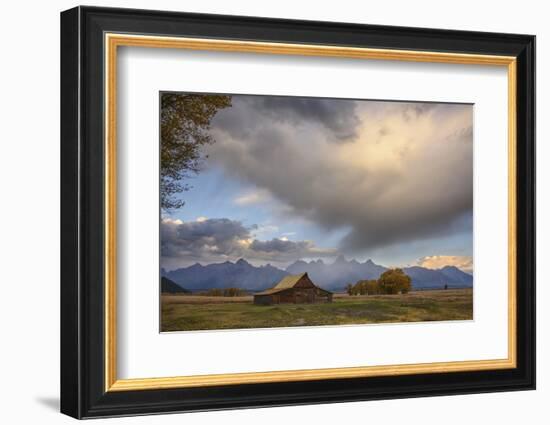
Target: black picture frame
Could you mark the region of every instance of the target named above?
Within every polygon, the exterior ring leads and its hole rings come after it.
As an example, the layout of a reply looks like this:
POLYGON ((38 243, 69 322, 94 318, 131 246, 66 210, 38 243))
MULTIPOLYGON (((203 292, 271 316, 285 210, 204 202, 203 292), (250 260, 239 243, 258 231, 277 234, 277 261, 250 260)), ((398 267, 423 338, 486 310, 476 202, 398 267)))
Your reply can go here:
POLYGON ((531 35, 506 34, 260 18, 90 7, 78 7, 61 12, 61 412, 76 418, 81 418, 321 403, 535 389, 535 37, 531 35), (517 367, 512 369, 286 382, 114 392, 105 392, 104 291, 104 182, 105 173, 103 137, 104 133, 104 32, 129 33, 321 45, 513 56, 517 58, 517 346, 517 367))

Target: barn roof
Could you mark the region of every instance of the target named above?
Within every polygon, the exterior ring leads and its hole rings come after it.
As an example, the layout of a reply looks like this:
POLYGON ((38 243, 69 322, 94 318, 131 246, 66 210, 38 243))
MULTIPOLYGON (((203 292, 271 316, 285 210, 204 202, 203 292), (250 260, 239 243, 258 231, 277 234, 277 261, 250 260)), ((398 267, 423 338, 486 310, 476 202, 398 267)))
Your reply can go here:
POLYGON ((297 284, 299 280, 308 273, 303 273, 296 275, 287 275, 273 287, 264 291, 258 293, 255 295, 267 295, 279 292, 283 290, 293 288, 297 284))
POLYGON ((298 282, 301 278, 307 275, 307 273, 301 273, 303 274, 294 275, 290 275, 286 276, 278 283, 272 289, 282 290, 283 289, 288 289, 294 287, 298 282))
POLYGON ((307 271, 306 273, 302 273, 297 275, 289 275, 285 276, 282 280, 273 287, 264 291, 254 294, 257 295, 268 295, 273 294, 279 292, 283 290, 292 288, 298 283, 300 279, 307 275, 307 271))

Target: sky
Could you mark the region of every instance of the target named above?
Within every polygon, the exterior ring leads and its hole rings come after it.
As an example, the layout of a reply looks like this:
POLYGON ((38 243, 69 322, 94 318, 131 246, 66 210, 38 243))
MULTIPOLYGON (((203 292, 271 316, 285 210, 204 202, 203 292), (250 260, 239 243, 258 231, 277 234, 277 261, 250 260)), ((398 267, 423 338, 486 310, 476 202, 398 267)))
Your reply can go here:
POLYGON ((232 95, 232 107, 219 111, 212 120, 209 132, 215 142, 205 148, 205 159, 199 172, 187 179, 190 189, 179 196, 186 204, 180 209, 162 213, 161 230, 162 256, 160 265, 169 270, 197 263, 205 264, 244 259, 255 265, 271 264, 282 268, 299 259, 332 261, 338 254, 359 261, 370 259, 387 267, 418 265, 433 268, 453 265, 472 273, 473 181, 473 105, 269 96, 232 95))

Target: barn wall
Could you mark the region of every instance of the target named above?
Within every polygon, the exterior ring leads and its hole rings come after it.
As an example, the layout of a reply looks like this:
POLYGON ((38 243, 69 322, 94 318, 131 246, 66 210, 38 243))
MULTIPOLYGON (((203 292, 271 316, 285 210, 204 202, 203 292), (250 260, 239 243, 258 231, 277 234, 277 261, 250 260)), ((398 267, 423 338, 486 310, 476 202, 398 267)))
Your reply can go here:
POLYGON ((254 298, 254 304, 261 305, 268 305, 273 304, 273 300, 271 295, 255 295, 254 298))

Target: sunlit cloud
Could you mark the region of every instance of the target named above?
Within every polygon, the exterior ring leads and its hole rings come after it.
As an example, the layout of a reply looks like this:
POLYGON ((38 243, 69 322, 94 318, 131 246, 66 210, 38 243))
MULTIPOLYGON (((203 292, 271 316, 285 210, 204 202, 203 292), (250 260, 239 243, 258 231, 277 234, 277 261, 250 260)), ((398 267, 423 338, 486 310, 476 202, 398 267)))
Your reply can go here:
POLYGON ((234 199, 234 203, 241 206, 246 206, 250 205, 259 204, 269 201, 269 193, 264 190, 256 190, 258 191, 249 192, 241 195, 234 199))
POLYGON ((417 265, 427 268, 432 269, 439 269, 446 266, 454 266, 468 273, 473 273, 473 261, 471 256, 460 256, 438 255, 434 255, 430 256, 423 257, 419 259, 417 265))
POLYGON ((330 107, 332 100, 309 100, 303 104, 295 98, 273 101, 265 101, 253 96, 234 96, 232 107, 222 111, 213 119, 212 134, 216 142, 207 149, 212 166, 220 167, 231 178, 253 185, 259 189, 238 196, 233 203, 244 206, 257 205, 270 199, 286 216, 300 218, 327 231, 350 230, 340 241, 339 249, 351 255, 403 243, 449 236, 449 232, 471 232, 470 221, 458 219, 472 213, 473 201, 473 139, 472 134, 473 118, 471 105, 360 101, 335 102, 341 109, 330 107), (465 223, 463 228, 456 228, 456 222, 465 223))
POLYGON ((317 247, 313 241, 306 240, 298 241, 291 241, 286 238, 275 238, 263 240, 256 238, 253 234, 257 226, 245 226, 239 221, 226 218, 219 218, 190 221, 174 220, 170 218, 164 218, 161 222, 161 239, 162 267, 169 269, 190 265, 196 262, 209 263, 213 262, 234 261, 245 257, 247 261, 264 263, 268 262, 278 265, 283 265, 300 258, 332 257, 338 252, 334 249, 317 247))

